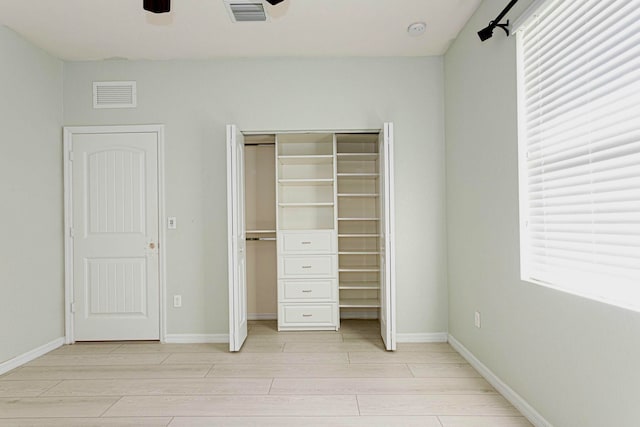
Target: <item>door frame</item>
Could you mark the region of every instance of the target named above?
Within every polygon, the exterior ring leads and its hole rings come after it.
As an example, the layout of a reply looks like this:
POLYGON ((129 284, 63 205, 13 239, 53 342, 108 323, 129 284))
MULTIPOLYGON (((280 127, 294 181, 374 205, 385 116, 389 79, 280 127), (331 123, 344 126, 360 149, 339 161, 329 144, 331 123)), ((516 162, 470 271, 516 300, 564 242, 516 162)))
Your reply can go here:
POLYGON ((165 201, 165 172, 164 149, 164 125, 159 124, 151 125, 125 125, 103 126, 67 126, 63 128, 63 156, 64 178, 64 268, 65 296, 64 314, 65 320, 65 344, 71 344, 75 342, 74 327, 74 288, 73 265, 74 241, 72 237, 73 211, 72 163, 73 159, 73 135, 78 134, 134 133, 155 133, 157 137, 158 203, 158 215, 159 287, 159 335, 161 343, 166 341, 166 252, 165 201))
MULTIPOLYGON (((391 350, 395 350, 395 344, 397 341, 396 308, 397 300, 396 296, 395 257, 395 197, 394 193, 395 179, 395 160, 393 152, 394 137, 393 132, 393 122, 390 122, 391 151, 389 161, 391 163, 390 178, 389 184, 391 189, 392 196, 389 202, 391 205, 390 213, 391 229, 392 235, 390 239, 391 265, 390 277, 393 283, 391 301, 391 313, 390 313, 392 325, 393 344, 391 350)), ((261 130, 242 130, 239 125, 235 125, 238 132, 245 136, 249 135, 274 134, 307 133, 331 133, 336 134, 361 133, 384 134, 387 130, 386 122, 382 122, 382 128, 364 129, 302 129, 294 130, 290 129, 284 130, 265 129, 261 130)), ((233 340, 233 328, 230 320, 229 327, 229 341, 233 340)), ((233 308, 230 301, 228 309, 230 314, 233 308)), ((229 264, 231 262, 231 256, 230 249, 228 249, 229 264)), ((227 200, 227 209, 229 209, 229 197, 227 200)), ((227 280, 232 281, 231 276, 227 280)))

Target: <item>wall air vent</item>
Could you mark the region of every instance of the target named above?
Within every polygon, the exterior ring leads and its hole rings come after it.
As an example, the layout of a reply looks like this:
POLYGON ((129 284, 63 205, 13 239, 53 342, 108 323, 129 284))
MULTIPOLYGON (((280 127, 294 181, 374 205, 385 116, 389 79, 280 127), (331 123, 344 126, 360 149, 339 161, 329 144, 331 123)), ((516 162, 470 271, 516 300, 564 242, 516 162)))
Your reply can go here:
POLYGON ((108 82, 93 82, 93 105, 95 109, 104 108, 134 108, 137 106, 136 85, 136 81, 112 81, 108 82))
POLYGON ((251 1, 237 0, 225 0, 225 4, 233 22, 264 22, 268 20, 263 3, 255 0, 251 1))

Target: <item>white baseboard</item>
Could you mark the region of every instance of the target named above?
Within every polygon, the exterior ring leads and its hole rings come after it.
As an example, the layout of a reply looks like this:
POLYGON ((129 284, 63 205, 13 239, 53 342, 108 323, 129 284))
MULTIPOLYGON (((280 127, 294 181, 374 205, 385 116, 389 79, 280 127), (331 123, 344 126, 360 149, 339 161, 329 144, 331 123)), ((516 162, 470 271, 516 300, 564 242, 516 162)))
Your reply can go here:
POLYGON ((229 343, 229 334, 166 334, 164 343, 178 343, 182 344, 193 343, 229 343))
POLYGON ((250 313, 246 316, 248 320, 277 320, 277 314, 275 313, 250 313))
POLYGON ((554 427, 524 399, 497 376, 462 344, 451 335, 448 335, 449 344, 459 353, 501 394, 530 421, 535 427, 554 427))
POLYGON ((446 332, 442 332, 438 333, 396 333, 396 341, 399 343, 444 343, 448 341, 448 336, 446 332))
POLYGON ((65 339, 63 336, 52 341, 37 348, 15 357, 4 362, 0 363, 0 375, 12 370, 29 362, 63 345, 65 339))

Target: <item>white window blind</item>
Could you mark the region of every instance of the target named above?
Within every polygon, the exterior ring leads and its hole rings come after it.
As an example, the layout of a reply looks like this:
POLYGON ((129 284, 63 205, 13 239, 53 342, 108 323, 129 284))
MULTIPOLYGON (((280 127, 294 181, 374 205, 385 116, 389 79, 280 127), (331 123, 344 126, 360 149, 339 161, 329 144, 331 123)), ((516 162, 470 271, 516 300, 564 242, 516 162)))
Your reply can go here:
POLYGON ((518 32, 521 243, 522 275, 524 279, 640 311, 640 0, 550 0, 543 3, 518 32))

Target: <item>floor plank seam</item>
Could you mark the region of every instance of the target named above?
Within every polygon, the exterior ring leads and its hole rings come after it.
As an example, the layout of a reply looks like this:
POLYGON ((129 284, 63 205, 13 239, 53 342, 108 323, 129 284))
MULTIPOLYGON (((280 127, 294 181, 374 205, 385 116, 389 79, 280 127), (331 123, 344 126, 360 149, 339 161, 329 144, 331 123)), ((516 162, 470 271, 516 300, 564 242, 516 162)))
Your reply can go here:
POLYGON ((355 396, 358 413, 358 416, 362 416, 361 410, 360 409, 360 405, 358 397, 357 393, 355 396))
POLYGON ((208 378, 209 373, 213 370, 216 365, 215 364, 211 364, 211 365, 207 371, 202 378, 208 378))
POLYGON ((114 349, 107 353, 111 354, 116 353, 118 349, 119 349, 125 345, 123 344, 119 344, 121 345, 116 346, 114 349))
POLYGON ((165 356, 167 357, 164 357, 160 363, 157 364, 161 365, 166 365, 165 362, 170 358, 173 353, 169 353, 165 356))
POLYGON ((121 396, 117 399, 102 412, 97 418, 101 418, 114 406, 119 402, 122 400, 123 396, 121 396))
POLYGON ((37 397, 41 397, 42 396, 46 393, 64 382, 66 380, 60 380, 56 382, 56 383, 42 391, 41 393, 37 395, 37 397))

